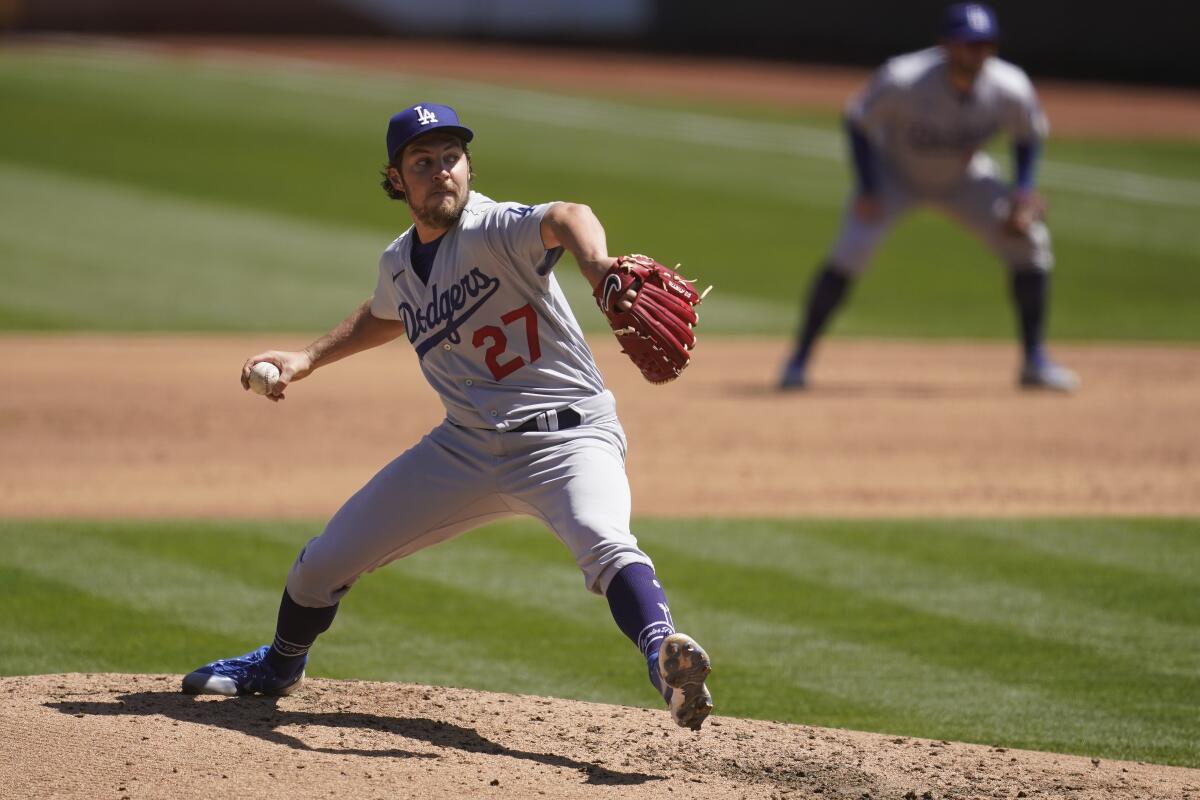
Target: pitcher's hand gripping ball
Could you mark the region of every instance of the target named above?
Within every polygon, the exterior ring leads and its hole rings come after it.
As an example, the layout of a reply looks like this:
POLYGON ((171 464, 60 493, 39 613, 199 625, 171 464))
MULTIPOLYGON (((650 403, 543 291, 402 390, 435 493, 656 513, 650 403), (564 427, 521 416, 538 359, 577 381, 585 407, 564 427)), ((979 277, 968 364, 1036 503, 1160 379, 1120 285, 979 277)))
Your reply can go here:
POLYGON ((257 363, 252 367, 248 379, 250 389, 256 394, 265 395, 269 394, 274 387, 280 376, 280 370, 272 363, 264 361, 257 363))
POLYGON ((660 384, 673 380, 688 366, 696 340, 693 328, 699 322, 695 309, 712 287, 699 294, 690 281, 646 255, 633 254, 617 258, 593 292, 596 302, 604 313, 622 348, 649 382, 660 384), (617 305, 630 288, 637 292, 630 309, 618 310, 617 305))

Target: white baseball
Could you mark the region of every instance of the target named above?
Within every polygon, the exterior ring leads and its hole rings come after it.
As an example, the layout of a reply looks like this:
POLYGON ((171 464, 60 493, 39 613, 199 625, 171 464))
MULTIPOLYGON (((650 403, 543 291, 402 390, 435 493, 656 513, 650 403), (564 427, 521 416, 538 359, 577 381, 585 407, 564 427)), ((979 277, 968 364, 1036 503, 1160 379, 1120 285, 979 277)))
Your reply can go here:
POLYGON ((280 377, 280 371, 275 365, 269 362, 259 362, 252 367, 248 378, 250 389, 254 392, 261 395, 268 394, 280 377))

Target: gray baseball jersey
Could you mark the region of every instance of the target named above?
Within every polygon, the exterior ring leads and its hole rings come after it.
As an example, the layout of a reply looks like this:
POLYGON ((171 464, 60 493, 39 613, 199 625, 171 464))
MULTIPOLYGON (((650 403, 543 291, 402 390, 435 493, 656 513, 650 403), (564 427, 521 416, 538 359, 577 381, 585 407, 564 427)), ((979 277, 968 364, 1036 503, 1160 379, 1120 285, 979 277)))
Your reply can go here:
POLYGON ((994 57, 987 60, 970 94, 963 98, 953 90, 943 49, 934 47, 893 58, 880 68, 867 88, 848 103, 847 118, 867 135, 878 157, 878 195, 882 205, 882 219, 868 223, 856 217, 849 203, 841 232, 830 259, 846 271, 857 273, 865 269, 881 237, 899 217, 917 205, 932 205, 976 232, 1007 264, 1048 269, 1053 262, 1047 229, 1038 222, 1026 236, 1013 235, 1004 229, 1010 186, 997 176, 996 164, 982 149, 996 134, 1004 132, 1017 141, 1034 142, 1046 137, 1049 127, 1028 77, 1019 67, 994 57))
POLYGON ((546 250, 541 240, 541 221, 552 204, 498 203, 473 191, 458 223, 443 236, 426 283, 411 263, 413 228, 389 245, 382 257, 370 312, 377 317, 402 321, 425 376, 444 402, 447 418, 427 436, 380 471, 333 516, 322 535, 309 542, 289 573, 288 593, 301 606, 322 607, 335 604, 361 574, 493 520, 521 513, 542 520, 573 553, 589 590, 603 594, 613 575, 632 562, 653 566, 629 530, 631 499, 624 463, 627 443, 610 394, 552 270, 562 249, 546 250), (572 428, 561 422, 577 414, 581 421, 572 428))
POLYGON ((551 203, 535 206, 496 202, 473 191, 458 225, 446 233, 439 247, 427 287, 410 264, 413 231, 400 235, 382 255, 371 313, 380 318, 402 320, 427 380, 441 397, 451 423, 505 431, 548 409, 558 409, 605 391, 602 379, 580 328, 551 270, 563 251, 546 251, 541 241, 540 224, 551 203))

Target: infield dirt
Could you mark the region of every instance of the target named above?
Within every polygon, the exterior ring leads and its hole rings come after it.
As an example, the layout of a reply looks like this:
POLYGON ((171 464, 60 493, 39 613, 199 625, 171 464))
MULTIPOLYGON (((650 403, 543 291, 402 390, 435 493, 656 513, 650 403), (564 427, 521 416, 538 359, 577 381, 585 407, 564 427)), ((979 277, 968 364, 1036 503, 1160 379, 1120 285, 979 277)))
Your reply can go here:
MULTIPOLYGON (((888 341, 831 341, 823 350, 808 393, 782 394, 772 386, 787 345, 781 340, 705 339, 684 379, 664 387, 646 384, 608 336, 591 341, 629 437, 635 516, 885 516, 1197 515, 1200 506, 1200 347, 1060 346, 1057 353, 1083 376, 1083 390, 1073 397, 1016 390, 1017 353, 1011 343, 911 343, 888 341)), ((304 346, 311 336, 282 334, 251 337, 1 337, 7 389, 0 398, 0 517, 194 517, 327 518, 368 478, 437 423, 444 411, 422 378, 410 347, 400 342, 329 366, 291 389, 278 405, 243 391, 237 379, 245 357, 273 346, 304 346)))

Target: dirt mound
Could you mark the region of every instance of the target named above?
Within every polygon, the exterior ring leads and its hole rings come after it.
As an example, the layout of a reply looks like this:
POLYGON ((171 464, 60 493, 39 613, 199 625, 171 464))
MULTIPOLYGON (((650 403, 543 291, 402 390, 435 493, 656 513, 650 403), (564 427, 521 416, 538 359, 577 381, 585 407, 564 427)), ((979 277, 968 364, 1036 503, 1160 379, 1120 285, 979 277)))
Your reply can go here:
POLYGON ((773 797, 870 798, 1185 798, 1200 791, 1200 770, 1111 761, 714 716, 699 734, 672 725, 665 711, 405 684, 310 680, 291 698, 194 698, 178 693, 178 676, 69 674, 0 678, 0 785, 17 788, 20 797, 210 798, 267 792, 276 797, 565 798, 590 797, 766 798, 773 797))

